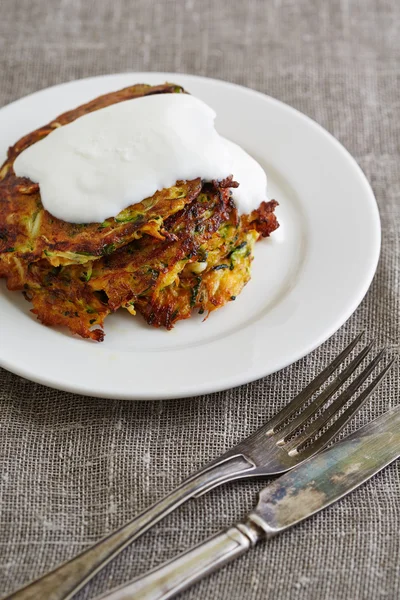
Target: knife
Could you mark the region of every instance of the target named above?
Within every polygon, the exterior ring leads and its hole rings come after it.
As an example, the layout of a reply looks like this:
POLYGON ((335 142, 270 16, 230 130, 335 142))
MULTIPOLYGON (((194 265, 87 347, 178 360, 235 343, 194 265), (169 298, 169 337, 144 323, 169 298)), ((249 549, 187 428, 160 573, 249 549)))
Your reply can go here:
POLYGON ((197 581, 241 555, 258 542, 273 537, 323 509, 343 497, 366 481, 400 456, 400 406, 392 409, 330 448, 308 460, 273 482, 260 492, 258 504, 245 520, 226 530, 131 582, 101 596, 96 600, 166 600, 181 592, 197 581))

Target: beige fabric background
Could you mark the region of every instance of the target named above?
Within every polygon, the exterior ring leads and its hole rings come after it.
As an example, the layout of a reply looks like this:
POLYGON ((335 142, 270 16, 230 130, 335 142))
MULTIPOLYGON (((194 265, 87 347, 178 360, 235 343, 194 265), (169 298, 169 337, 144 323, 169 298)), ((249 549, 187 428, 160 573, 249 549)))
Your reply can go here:
MULTIPOLYGON (((243 84, 271 95, 303 111, 333 133, 357 159, 375 190, 382 218, 383 244, 380 267, 367 297, 348 323, 317 352, 278 374, 241 388, 200 398, 152 403, 135 403, 85 398, 47 389, 0 370, 0 596, 78 552, 163 495, 188 474, 255 429, 309 381, 354 334, 365 328, 395 353, 399 347, 400 169, 400 3, 396 0, 231 0, 168 0, 0 0, 0 106, 46 86, 91 75, 133 70, 167 70, 207 75, 243 84)), ((394 465, 345 500, 284 535, 260 547, 182 595, 185 600, 222 599, 355 600, 398 599, 400 594, 400 492, 399 465, 394 465)), ((120 557, 78 595, 79 600, 92 598, 105 589, 155 565, 245 515, 263 481, 229 485, 191 503, 152 530, 120 557)), ((354 421, 357 426, 399 402, 400 373, 398 364, 371 404, 354 421)))

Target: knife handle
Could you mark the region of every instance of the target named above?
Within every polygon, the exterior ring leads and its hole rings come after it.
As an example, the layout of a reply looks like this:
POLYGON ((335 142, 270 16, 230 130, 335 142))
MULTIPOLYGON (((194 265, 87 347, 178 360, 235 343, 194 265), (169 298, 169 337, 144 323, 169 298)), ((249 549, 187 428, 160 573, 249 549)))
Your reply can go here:
POLYGON ((115 531, 75 557, 21 589, 2 599, 4 600, 68 600, 75 594, 101 569, 131 543, 163 518, 189 499, 206 490, 241 476, 246 472, 250 472, 255 467, 242 455, 233 455, 226 458, 222 458, 209 465, 184 481, 181 485, 157 503, 150 507, 119 529, 115 531))
POLYGON ((166 600, 183 591, 205 576, 215 571, 244 553, 266 535, 248 520, 244 523, 240 523, 210 538, 204 542, 131 582, 113 590, 101 596, 96 600, 166 600))

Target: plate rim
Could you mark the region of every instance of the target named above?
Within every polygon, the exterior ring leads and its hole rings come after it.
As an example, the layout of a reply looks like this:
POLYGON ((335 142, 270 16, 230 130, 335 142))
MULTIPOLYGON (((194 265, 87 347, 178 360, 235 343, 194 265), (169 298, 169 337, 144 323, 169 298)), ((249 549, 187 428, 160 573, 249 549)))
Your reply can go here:
POLYGON ((364 192, 368 195, 375 213, 373 221, 375 225, 376 245, 374 255, 370 260, 368 271, 364 278, 363 285, 359 285, 358 294, 354 294, 347 310, 333 319, 330 327, 325 327, 323 332, 316 336, 314 341, 296 352, 288 359, 282 359, 281 364, 271 369, 261 369, 253 368, 251 375, 245 373, 232 375, 228 384, 224 379, 219 385, 215 384, 198 386, 198 392, 191 389, 183 390, 178 393, 174 392, 132 394, 132 392, 118 392, 114 394, 91 386, 87 387, 67 381, 60 382, 48 375, 43 373, 38 376, 35 371, 30 370, 22 365, 16 365, 8 361, 6 356, 2 356, 0 347, 0 366, 17 375, 39 384, 58 390, 85 396, 129 400, 156 400, 195 397, 226 390, 255 381, 268 376, 296 362, 310 353, 330 338, 350 317, 361 303, 369 289, 375 275, 380 256, 382 235, 379 208, 372 188, 366 176, 358 163, 343 144, 321 125, 313 119, 299 110, 282 101, 257 90, 238 84, 220 79, 185 73, 180 73, 152 71, 125 72, 111 73, 69 80, 58 84, 40 89, 0 107, 0 111, 45 93, 49 91, 80 82, 89 82, 120 77, 157 76, 161 78, 177 77, 216 84, 246 93, 249 96, 257 96, 291 113, 295 113, 326 138, 342 153, 355 169, 364 188, 364 192))

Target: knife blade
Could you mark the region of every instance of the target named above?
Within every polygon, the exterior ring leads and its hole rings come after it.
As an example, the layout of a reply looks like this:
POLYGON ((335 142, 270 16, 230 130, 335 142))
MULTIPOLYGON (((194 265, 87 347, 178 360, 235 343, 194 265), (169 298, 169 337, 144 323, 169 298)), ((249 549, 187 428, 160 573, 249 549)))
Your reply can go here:
POLYGON ((353 490, 400 456, 400 406, 389 411, 328 449, 279 478, 261 491, 256 509, 251 513, 253 520, 269 535, 276 534, 292 526, 328 506, 353 490))
POLYGON ((369 479, 400 456, 400 406, 390 410, 320 454, 315 456, 273 482, 260 492, 258 504, 245 520, 133 581, 101 596, 98 600, 168 600, 206 575, 211 573, 245 552, 257 542, 274 536, 334 503, 369 479))

